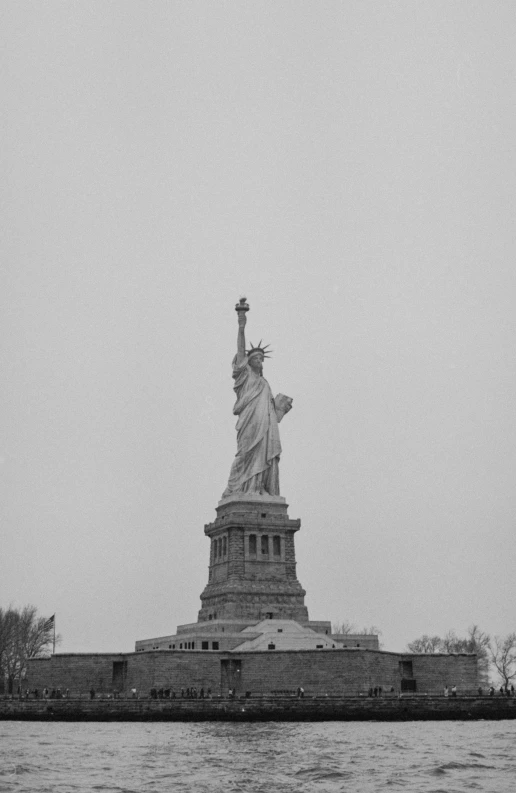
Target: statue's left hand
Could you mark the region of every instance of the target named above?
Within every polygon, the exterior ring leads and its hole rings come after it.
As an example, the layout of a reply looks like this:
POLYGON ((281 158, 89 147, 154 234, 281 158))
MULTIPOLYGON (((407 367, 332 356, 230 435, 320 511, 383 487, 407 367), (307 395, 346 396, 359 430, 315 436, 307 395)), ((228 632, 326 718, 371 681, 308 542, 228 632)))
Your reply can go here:
POLYGON ((292 405, 293 399, 282 394, 278 394, 274 400, 274 404, 278 423, 282 420, 283 416, 292 409, 292 405))

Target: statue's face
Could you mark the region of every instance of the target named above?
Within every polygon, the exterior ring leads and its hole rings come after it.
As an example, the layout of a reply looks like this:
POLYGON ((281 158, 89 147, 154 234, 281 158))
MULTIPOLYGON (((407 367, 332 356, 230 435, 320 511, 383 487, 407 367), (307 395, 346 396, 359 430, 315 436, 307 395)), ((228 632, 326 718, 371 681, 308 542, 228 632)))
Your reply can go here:
POLYGON ((249 366, 254 372, 258 374, 262 374, 264 357, 261 353, 257 353, 249 359, 249 366))

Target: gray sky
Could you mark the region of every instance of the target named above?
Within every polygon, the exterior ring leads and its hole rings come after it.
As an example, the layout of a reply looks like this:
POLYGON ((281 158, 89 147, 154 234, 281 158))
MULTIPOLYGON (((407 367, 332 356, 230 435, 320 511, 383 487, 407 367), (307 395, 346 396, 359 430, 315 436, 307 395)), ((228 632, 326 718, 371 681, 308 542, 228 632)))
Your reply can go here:
POLYGON ((231 367, 238 329, 233 305, 243 293, 249 298, 248 339, 270 342, 275 353, 264 369, 273 391, 294 397, 294 409, 282 423, 281 485, 291 517, 303 520, 297 539, 298 574, 312 619, 350 620, 382 627, 385 649, 398 650, 423 633, 463 632, 473 621, 492 634, 515 630, 514 593, 516 487, 515 334, 516 9, 513 2, 146 2, 4 2, 0 9, 2 88, 1 368, 0 448, 2 467, 0 605, 34 603, 44 615, 55 613, 64 651, 131 651, 135 640, 171 633, 179 623, 195 621, 207 575, 209 544, 203 532, 225 487, 236 446, 231 367))

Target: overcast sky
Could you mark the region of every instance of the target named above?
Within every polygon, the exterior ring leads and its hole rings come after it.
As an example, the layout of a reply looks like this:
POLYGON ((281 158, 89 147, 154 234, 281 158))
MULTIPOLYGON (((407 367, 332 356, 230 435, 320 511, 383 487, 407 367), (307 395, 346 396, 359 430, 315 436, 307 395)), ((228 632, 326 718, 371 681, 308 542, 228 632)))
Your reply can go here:
POLYGON ((270 342, 275 353, 264 369, 272 390, 294 397, 294 407, 282 423, 281 490, 302 527, 296 538, 299 580, 306 589, 310 618, 380 626, 385 649, 400 650, 421 633, 464 632, 473 622, 492 634, 516 630, 514 591, 516 490, 515 242, 516 236, 516 8, 514 2, 377 2, 94 0, 71 2, 4 0, 0 7, 2 123, 1 348, 0 454, 2 466, 0 606, 34 604, 44 616, 55 613, 63 651, 132 651, 135 640, 173 633, 178 624, 195 621, 208 572, 209 542, 203 532, 226 485, 236 445, 231 368, 237 333, 236 300, 248 297, 248 340, 270 342))

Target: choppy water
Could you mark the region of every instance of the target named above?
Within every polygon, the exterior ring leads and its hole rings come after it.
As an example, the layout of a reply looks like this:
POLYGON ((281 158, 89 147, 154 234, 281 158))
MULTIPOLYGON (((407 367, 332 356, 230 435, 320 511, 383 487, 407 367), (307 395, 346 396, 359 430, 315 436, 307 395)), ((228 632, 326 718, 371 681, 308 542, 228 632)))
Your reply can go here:
POLYGON ((84 793, 94 791, 125 793, 199 792, 250 793, 305 791, 364 793, 402 789, 414 793, 452 793, 470 791, 513 793, 516 789, 516 721, 493 722, 326 723, 225 723, 171 724, 40 723, 0 722, 0 793, 84 793))

